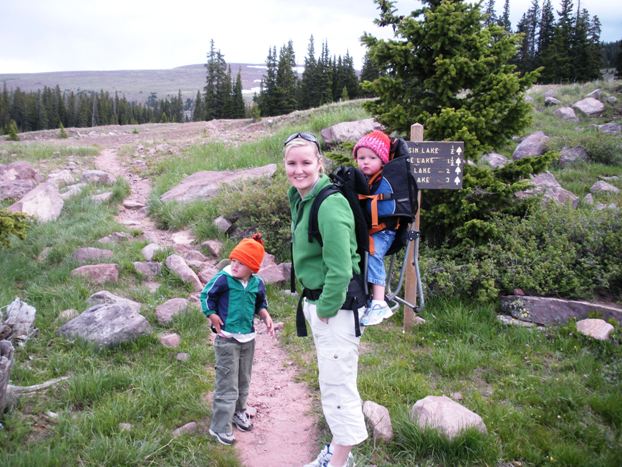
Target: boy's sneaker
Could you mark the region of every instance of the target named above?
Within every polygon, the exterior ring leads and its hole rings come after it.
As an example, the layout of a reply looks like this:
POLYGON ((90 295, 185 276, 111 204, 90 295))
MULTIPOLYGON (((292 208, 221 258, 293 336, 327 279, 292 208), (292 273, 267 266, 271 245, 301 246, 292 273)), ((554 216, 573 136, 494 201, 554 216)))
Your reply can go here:
MULTIPOLYGON (((315 460, 310 463, 304 465, 304 467, 327 467, 329 464, 333 454, 330 449, 330 444, 326 444, 323 448, 318 455, 315 460)), ((344 467, 356 467, 352 453, 349 453, 346 463, 344 467)))
POLYGON ((209 434, 215 438, 216 440, 222 444, 227 445, 231 445, 235 442, 235 438, 232 432, 226 433, 218 433, 214 432, 210 427, 209 432, 209 434))
POLYGON ((367 309, 364 314, 360 320, 360 324, 364 326, 369 326, 378 324, 384 320, 392 316, 393 312, 387 304, 375 303, 367 309))
POLYGON ((249 416, 245 411, 238 411, 240 412, 235 412, 232 419, 232 423, 240 430, 245 432, 251 430, 253 426, 249 416))

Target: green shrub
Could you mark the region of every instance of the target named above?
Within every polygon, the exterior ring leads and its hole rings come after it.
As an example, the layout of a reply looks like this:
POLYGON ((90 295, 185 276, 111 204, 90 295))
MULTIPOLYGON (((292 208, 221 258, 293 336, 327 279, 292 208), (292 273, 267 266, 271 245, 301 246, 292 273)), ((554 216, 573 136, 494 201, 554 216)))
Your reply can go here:
POLYGON ((497 219, 494 224, 495 235, 487 244, 468 248, 425 249, 421 254, 421 264, 424 284, 431 296, 451 296, 474 297, 483 302, 495 299, 499 293, 511 293, 514 288, 521 288, 529 295, 546 295, 570 298, 591 298, 599 296, 614 299, 622 298, 622 266, 618 260, 622 255, 622 219, 613 211, 577 210, 567 207, 549 206, 541 209, 534 209, 524 218, 518 221, 508 217, 497 219))
POLYGON ((0 209, 0 247, 8 247, 12 236, 25 239, 29 223, 25 214, 20 212, 12 212, 5 209, 0 209))
POLYGON ((66 139, 68 136, 62 123, 60 123, 59 128, 59 138, 64 139, 66 139))
POLYGON ((287 195, 289 184, 282 169, 279 169, 273 179, 262 179, 243 184, 237 187, 228 186, 223 189, 214 201, 220 208, 220 214, 229 220, 236 222, 236 226, 242 231, 250 233, 256 231, 263 232, 266 249, 281 260, 289 259, 289 246, 291 234, 290 223, 291 218, 287 195))
POLYGON ((15 121, 11 120, 8 125, 6 132, 8 136, 7 137, 8 140, 13 141, 19 141, 20 139, 17 133, 17 126, 15 121))

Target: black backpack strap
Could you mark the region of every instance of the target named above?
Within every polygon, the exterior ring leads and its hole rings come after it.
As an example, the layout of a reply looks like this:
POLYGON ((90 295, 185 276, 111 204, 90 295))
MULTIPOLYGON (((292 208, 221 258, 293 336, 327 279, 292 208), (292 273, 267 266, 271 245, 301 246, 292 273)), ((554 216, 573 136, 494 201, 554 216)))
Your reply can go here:
POLYGON ((321 189, 319 193, 316 196, 311 206, 309 217, 309 222, 308 237, 310 243, 314 238, 323 247, 323 243, 319 229, 318 216, 320 205, 327 197, 340 192, 336 187, 330 184, 321 189))
POLYGON ((297 307, 296 318, 296 324, 297 336, 304 337, 308 335, 307 332, 306 324, 302 305, 303 299, 307 298, 311 300, 317 300, 321 294, 322 289, 311 289, 303 288, 303 292, 300 296, 297 307))

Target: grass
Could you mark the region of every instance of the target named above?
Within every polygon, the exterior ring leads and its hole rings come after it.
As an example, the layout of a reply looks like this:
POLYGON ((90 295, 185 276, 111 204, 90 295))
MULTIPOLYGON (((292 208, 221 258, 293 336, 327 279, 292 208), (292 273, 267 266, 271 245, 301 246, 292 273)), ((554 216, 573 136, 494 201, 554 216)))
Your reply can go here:
MULTIPOLYGON (((392 416, 395 439, 389 444, 366 442, 356 451, 362 461, 380 465, 494 465, 500 461, 518 461, 525 465, 617 465, 622 449, 620 429, 622 405, 622 375, 620 334, 611 342, 593 341, 577 333, 572 324, 543 331, 505 326, 496 321, 494 309, 473 304, 434 299, 422 314, 428 323, 406 334, 401 333, 401 315, 385 324, 367 329, 363 336, 359 373, 359 388, 363 400, 372 400, 387 407, 392 416), (449 395, 461 393, 461 404, 479 414, 487 425, 488 433, 468 432, 450 442, 434 431, 418 429, 409 419, 408 414, 414 402, 428 395, 449 395)), ((306 362, 303 367, 303 378, 314 383, 316 369, 313 362, 306 362)), ((289 335, 284 338, 291 354, 298 355, 302 345, 289 335)), ((296 330, 285 328, 288 333, 296 330)))
POLYGON ((0 145, 0 163, 9 163, 17 161, 25 161, 33 163, 41 161, 45 161, 55 168, 64 166, 69 158, 89 158, 98 154, 99 150, 94 147, 79 147, 55 146, 37 143, 7 143, 0 145))

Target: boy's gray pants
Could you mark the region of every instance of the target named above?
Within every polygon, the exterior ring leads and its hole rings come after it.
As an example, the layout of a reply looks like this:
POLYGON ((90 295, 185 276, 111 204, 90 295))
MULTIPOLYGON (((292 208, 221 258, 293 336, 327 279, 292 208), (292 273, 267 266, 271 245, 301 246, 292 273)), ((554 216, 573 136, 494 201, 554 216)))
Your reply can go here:
POLYGON ((210 428, 217 433, 227 433, 232 432, 232 418, 235 411, 245 411, 249 390, 255 345, 255 339, 242 344, 234 339, 217 336, 214 343, 216 362, 216 381, 213 402, 213 414, 210 428))

